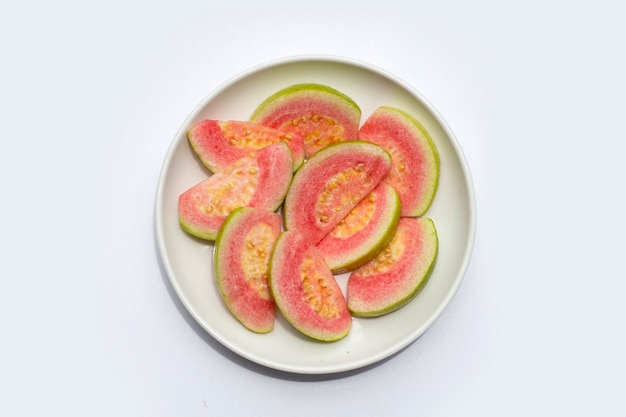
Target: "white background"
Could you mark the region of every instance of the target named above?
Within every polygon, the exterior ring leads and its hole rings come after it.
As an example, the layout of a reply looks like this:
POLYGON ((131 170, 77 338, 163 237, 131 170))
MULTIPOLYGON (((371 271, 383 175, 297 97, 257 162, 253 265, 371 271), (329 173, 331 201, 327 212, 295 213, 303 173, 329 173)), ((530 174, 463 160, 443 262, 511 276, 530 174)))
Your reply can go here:
POLYGON ((1 245, 0 328, 0 415, 131 416, 306 416, 347 415, 486 416, 573 415, 622 416, 626 414, 625 251, 625 60, 623 12, 617 2, 530 1, 517 4, 485 1, 416 2, 407 10, 387 2, 375 8, 324 1, 304 5, 266 1, 264 6, 228 7, 199 2, 112 1, 89 7, 83 2, 62 0, 3 6, 0 15, 0 135, 1 245), (477 199, 478 226, 472 262, 456 297, 435 324, 412 345, 382 363, 351 373, 326 376, 298 376, 273 371, 241 359, 217 343, 196 324, 178 300, 159 261, 154 229, 154 205, 159 173, 170 143, 185 118, 205 96, 237 74, 270 60, 304 54, 328 54, 356 59, 381 67, 413 86, 442 114, 457 137, 472 172, 477 199))

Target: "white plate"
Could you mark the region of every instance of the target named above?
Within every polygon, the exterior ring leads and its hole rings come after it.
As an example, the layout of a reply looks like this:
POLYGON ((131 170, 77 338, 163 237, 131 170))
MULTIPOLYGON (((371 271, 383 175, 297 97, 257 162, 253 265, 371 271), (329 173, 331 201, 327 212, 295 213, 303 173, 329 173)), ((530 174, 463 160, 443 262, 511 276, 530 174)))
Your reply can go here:
MULTIPOLYGON (((304 56, 275 61, 258 66, 230 80, 204 99, 192 112, 179 129, 166 156, 159 181, 155 212, 158 244, 163 263, 172 286, 189 313, 212 337, 237 354, 259 364, 278 370, 303 374, 325 374, 353 370, 381 361, 412 343, 432 325, 452 299, 464 277, 472 251, 475 231, 475 205, 473 188, 468 168, 459 145, 450 129, 430 104, 414 89, 392 75, 370 65, 342 58, 321 56, 304 56), (437 263, 429 282, 418 296, 404 308, 383 317, 367 319, 354 318, 350 334, 339 342, 321 343, 310 340, 291 328, 279 314, 272 333, 261 335, 247 330, 230 314, 219 295, 214 279, 212 264, 213 244, 190 237, 178 226, 177 203, 179 194, 209 175, 194 154, 187 141, 186 132, 191 126, 206 118, 247 120, 257 105, 269 95, 286 86, 301 82, 315 82, 329 85, 350 96, 362 109, 362 122, 380 105, 398 107, 416 116, 430 133, 440 153, 441 165, 440 185, 434 201, 427 214, 436 222, 440 244, 437 263)), ((337 278, 344 292, 347 274, 337 278)))

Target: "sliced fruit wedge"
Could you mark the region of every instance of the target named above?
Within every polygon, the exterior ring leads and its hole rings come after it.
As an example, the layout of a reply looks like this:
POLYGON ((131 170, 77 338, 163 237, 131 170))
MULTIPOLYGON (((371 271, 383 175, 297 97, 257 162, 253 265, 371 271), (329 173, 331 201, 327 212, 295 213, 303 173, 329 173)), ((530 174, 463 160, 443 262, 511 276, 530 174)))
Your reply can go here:
POLYGON ((300 135, 304 138, 305 158, 309 157, 319 150, 330 144, 348 140, 357 140, 360 122, 361 111, 356 102, 343 93, 327 85, 312 83, 302 83, 287 87, 271 95, 258 106, 250 117, 250 121, 300 135))
POLYGON ((439 179, 440 163, 438 151, 429 134, 417 119, 402 110, 391 107, 383 106, 378 108, 368 117, 359 130, 359 139, 377 144, 384 148, 392 157, 393 167, 385 181, 396 189, 402 202, 402 217, 416 217, 425 214, 432 202, 438 187, 439 179))
POLYGON ((269 280, 272 295, 278 308, 286 320, 296 329, 303 334, 314 339, 327 342, 339 340, 349 333, 352 321, 344 295, 320 252, 304 235, 297 231, 285 231, 279 237, 276 243, 270 259, 269 280))
POLYGON ((435 264, 438 252, 438 241, 436 229, 433 220, 425 217, 417 218, 408 218, 401 218, 395 235, 391 242, 378 256, 355 271, 349 277, 347 287, 347 301, 349 309, 354 316, 374 317, 383 315, 397 310, 405 305, 415 297, 425 285, 435 264))
POLYGON ((310 239, 315 245, 329 232, 366 196, 386 177, 391 168, 391 159, 388 153, 379 146, 374 144, 360 141, 348 141, 327 146, 305 162, 295 174, 290 188, 285 199, 283 212, 286 230, 298 230, 310 239))
POLYGON ((184 192, 179 196, 178 207, 179 221, 182 228, 189 233, 199 238, 210 240, 214 240, 222 224, 228 215, 235 209, 241 207, 255 207, 274 212, 282 203, 291 181, 293 173, 293 160, 291 151, 285 142, 279 142, 262 149, 253 152, 229 165, 221 171, 212 175, 184 192))
POLYGON ((226 305, 233 315, 247 328, 258 333, 267 333, 273 330, 275 316, 275 305, 269 289, 268 278, 269 259, 275 242, 281 232, 282 220, 279 214, 252 207, 242 207, 231 212, 222 225, 216 238, 214 256, 215 275, 220 293, 226 305))
POLYGON ((389 244, 395 233, 400 219, 401 204, 397 193, 394 188, 387 184, 381 183, 339 222, 317 245, 334 274, 344 273, 356 269, 372 259, 389 244))
POLYGON ((302 136, 294 132, 286 132, 259 124, 245 121, 224 121, 208 119, 195 125, 186 133, 192 148, 206 167, 213 172, 219 172, 228 165, 254 151, 280 141, 287 142, 293 154, 294 164, 294 171, 302 164, 304 157, 304 146, 302 136))

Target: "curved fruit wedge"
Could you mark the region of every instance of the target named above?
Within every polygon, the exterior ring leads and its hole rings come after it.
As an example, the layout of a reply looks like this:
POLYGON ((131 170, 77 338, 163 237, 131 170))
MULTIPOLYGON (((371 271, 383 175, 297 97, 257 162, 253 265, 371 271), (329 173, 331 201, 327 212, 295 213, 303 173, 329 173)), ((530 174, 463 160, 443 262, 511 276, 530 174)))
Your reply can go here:
POLYGON ((359 139, 378 144, 391 154, 393 162, 393 168, 385 181, 396 188, 402 202, 402 216, 409 217, 415 217, 423 215, 431 205, 438 186, 439 178, 439 155, 434 143, 426 130, 416 119, 402 110, 390 107, 383 106, 376 109, 362 125, 359 132, 359 139))
POLYGON ((328 342, 338 340, 346 336, 349 332, 352 320, 346 304, 346 300, 329 268, 318 249, 298 231, 286 231, 281 234, 276 242, 270 261, 269 280, 271 291, 278 308, 287 321, 296 329, 303 334, 315 339, 328 342))
POLYGON ((293 164, 292 153, 285 142, 280 142, 251 153, 247 156, 242 158, 187 190, 179 196, 178 209, 180 226, 189 233, 197 237, 208 240, 214 240, 224 220, 235 209, 243 206, 260 208, 270 211, 274 211, 280 206, 289 187, 293 172, 293 164))
POLYGON ((305 83, 289 86, 268 97, 256 108, 251 117, 250 121, 301 135, 304 140, 305 158, 309 157, 327 145, 347 140, 357 140, 361 116, 361 111, 358 105, 349 97, 343 93, 326 85, 311 83, 305 83))
POLYGON ((223 121, 208 119, 193 126, 187 133, 190 144, 204 165, 213 172, 219 172, 228 165, 255 150, 263 148, 279 141, 285 141, 289 146, 293 154, 294 164, 294 170, 302 164, 304 157, 304 146, 302 136, 296 133, 291 133, 254 123, 243 121, 223 121))
POLYGON ((382 182, 366 197, 320 241, 317 245, 334 274, 342 273, 353 270, 368 262, 387 246, 395 234, 400 218, 401 203, 397 193, 394 188, 382 182))
POLYGON ((258 333, 268 333, 273 329, 275 314, 275 305, 269 289, 268 276, 269 259, 275 242, 281 232, 282 221, 279 214, 251 207, 243 207, 234 210, 226 219, 220 229, 216 239, 214 255, 215 274, 220 293, 231 313, 247 328, 258 333))
POLYGON ((434 222, 428 218, 401 218, 396 234, 388 247, 381 252, 377 257, 352 273, 348 279, 347 292, 347 300, 350 311, 355 316, 378 316, 392 312, 404 306, 416 296, 426 283, 434 266, 438 251, 438 240, 434 222))
POLYGON ((286 196, 283 211, 286 230, 298 230, 310 239, 315 245, 332 229, 366 196, 382 181, 391 169, 391 157, 381 147, 374 144, 358 141, 347 141, 328 146, 306 161, 294 175, 292 184, 286 196))

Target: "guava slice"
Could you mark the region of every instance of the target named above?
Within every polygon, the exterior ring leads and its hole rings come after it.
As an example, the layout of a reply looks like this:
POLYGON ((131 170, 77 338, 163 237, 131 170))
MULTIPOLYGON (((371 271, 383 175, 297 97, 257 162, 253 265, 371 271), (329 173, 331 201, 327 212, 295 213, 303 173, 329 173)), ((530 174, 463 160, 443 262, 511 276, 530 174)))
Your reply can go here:
POLYGON ((301 83, 284 88, 268 97, 256 108, 251 116, 250 121, 276 128, 289 132, 299 134, 304 138, 305 158, 312 156, 317 151, 330 144, 348 140, 356 140, 361 119, 361 110, 354 100, 345 94, 329 86, 315 83, 301 83))
POLYGON ((440 166, 439 155, 435 144, 426 130, 417 119, 404 111, 393 107, 381 106, 374 111, 365 121, 359 131, 359 139, 377 144, 384 148, 392 157, 393 167, 385 181, 396 188, 402 202, 402 216, 409 217, 415 217, 423 215, 431 205, 438 187, 440 166))
POLYGON ((270 289, 276 305, 285 319, 296 329, 303 334, 314 339, 329 342, 338 340, 348 335, 352 321, 343 293, 320 252, 300 231, 286 231, 281 233, 276 242, 270 259, 269 276, 270 289))
POLYGON ((304 146, 302 136, 294 132, 286 132, 256 123, 235 120, 225 121, 210 119, 206 119, 190 128, 187 133, 188 140, 192 148, 206 167, 213 172, 218 172, 228 165, 254 151, 280 141, 285 141, 289 146, 293 154, 294 164, 294 170, 302 164, 304 157, 304 146))
POLYGON ((371 317, 380 316, 397 310, 413 300, 427 282, 434 267, 438 252, 438 239, 435 225, 432 219, 424 217, 415 218, 411 217, 401 218, 395 236, 387 247, 372 260, 350 274, 347 285, 347 303, 352 315, 356 316, 371 317))
POLYGON ((367 195, 386 177, 391 168, 391 156, 382 148, 375 144, 359 141, 346 141, 327 146, 308 159, 294 174, 292 183, 286 196, 283 208, 284 223, 287 230, 299 230, 315 245, 329 232, 367 195))
POLYGON ((219 291, 226 305, 233 315, 248 329, 258 333, 267 333, 273 330, 275 316, 275 304, 269 288, 268 279, 269 258, 275 242, 282 230, 282 219, 278 213, 251 207, 241 207, 232 211, 221 226, 216 238, 214 254, 215 274, 219 291))
POLYGON ((228 215, 235 209, 241 207, 255 207, 274 212, 282 203, 290 184, 293 173, 293 161, 292 154, 287 144, 282 141, 253 152, 229 165, 219 172, 212 175, 184 192, 179 196, 178 207, 179 221, 182 228, 193 236, 208 240, 214 240, 222 224, 228 215))
POLYGON ((400 219, 401 203, 398 195, 394 188, 385 183, 381 183, 339 222, 317 245, 333 273, 338 274, 354 270, 372 259, 389 244, 395 233, 400 219))

